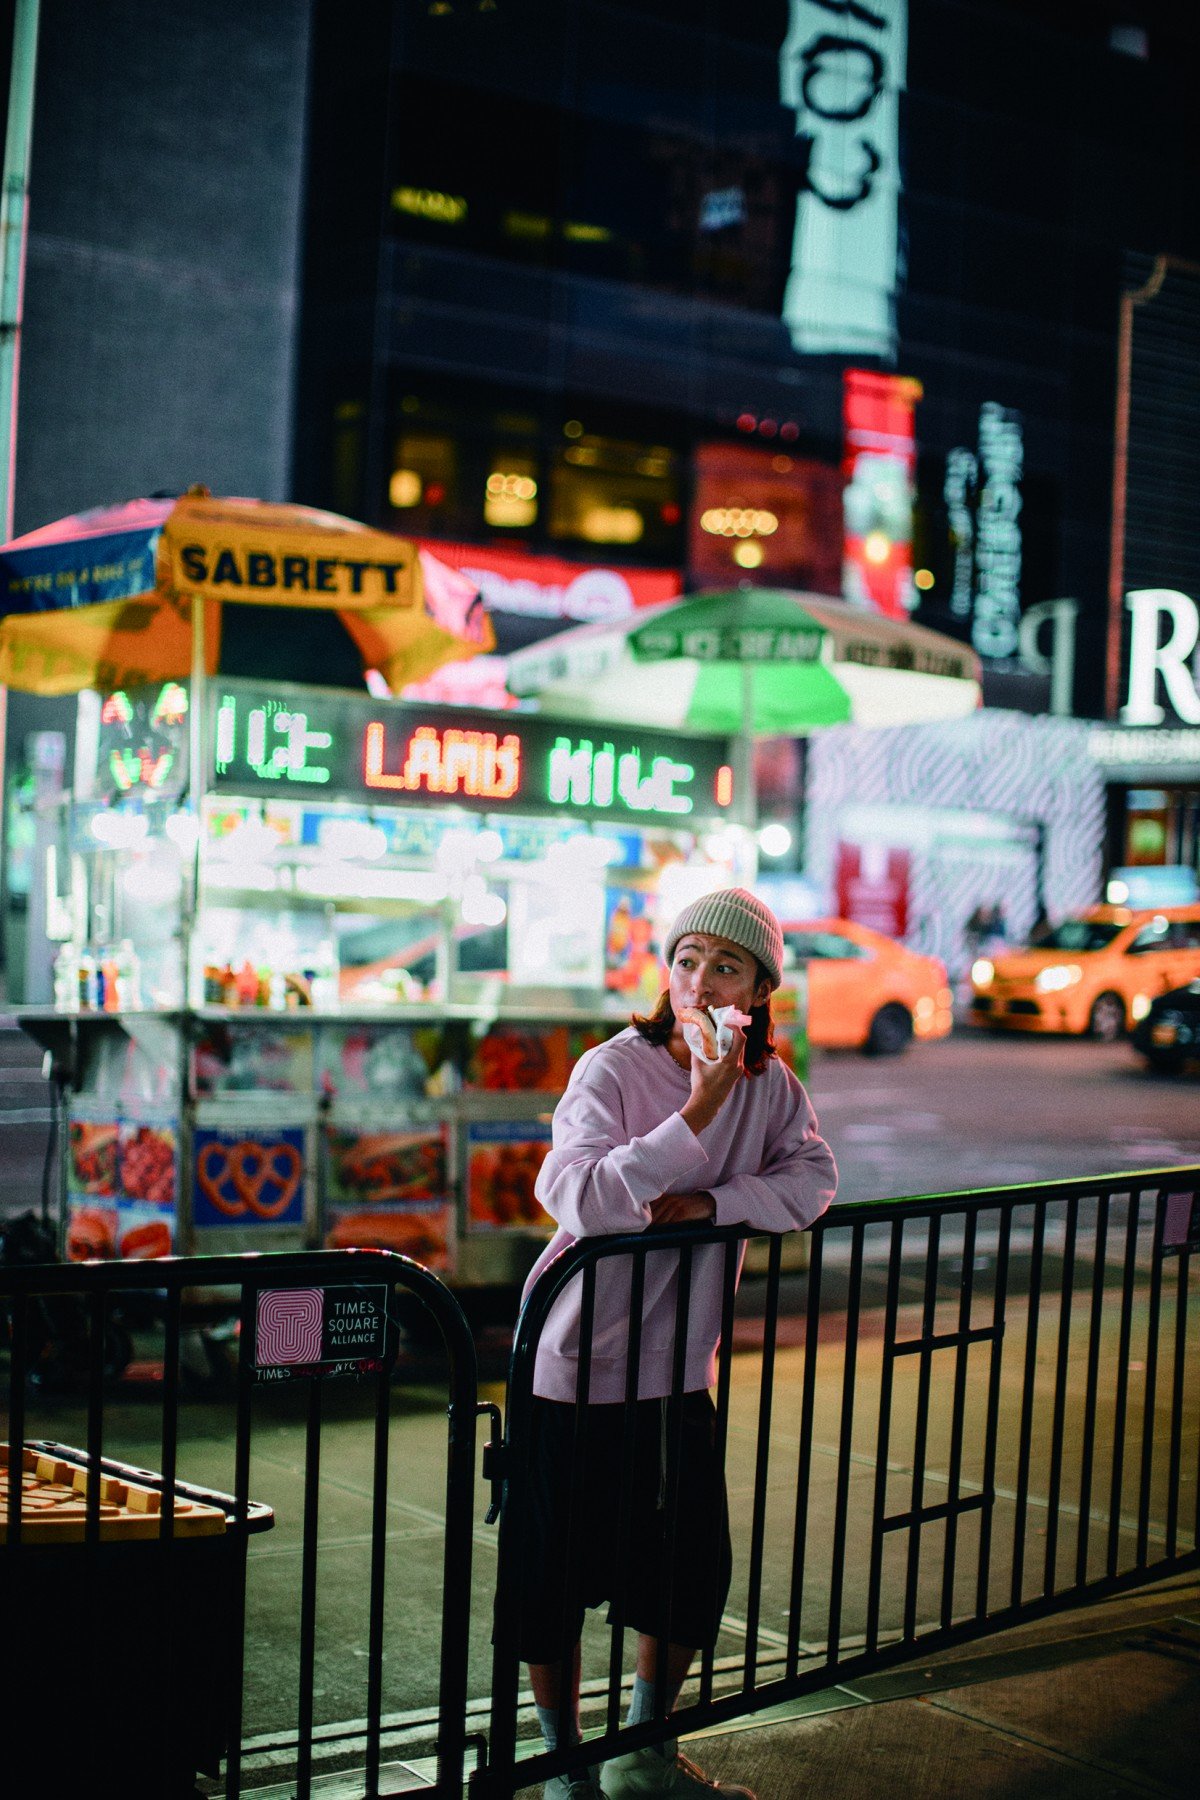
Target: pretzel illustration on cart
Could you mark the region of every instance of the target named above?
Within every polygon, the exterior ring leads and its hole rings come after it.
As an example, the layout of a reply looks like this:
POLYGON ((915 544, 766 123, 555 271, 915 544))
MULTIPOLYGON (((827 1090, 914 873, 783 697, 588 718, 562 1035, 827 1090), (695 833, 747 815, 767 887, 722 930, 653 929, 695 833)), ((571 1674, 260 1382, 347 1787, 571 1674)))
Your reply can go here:
POLYGON ((303 1155, 297 1146, 287 1142, 263 1143, 253 1139, 228 1142, 213 1139, 202 1145, 197 1154, 196 1171, 199 1187, 214 1209, 229 1219, 275 1220, 285 1214, 296 1194, 303 1175, 303 1155))

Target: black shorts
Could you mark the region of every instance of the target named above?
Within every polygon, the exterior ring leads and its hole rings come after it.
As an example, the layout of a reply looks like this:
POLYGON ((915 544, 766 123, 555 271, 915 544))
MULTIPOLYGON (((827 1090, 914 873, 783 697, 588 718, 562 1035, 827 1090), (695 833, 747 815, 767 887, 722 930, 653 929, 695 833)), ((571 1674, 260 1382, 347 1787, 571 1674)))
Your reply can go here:
POLYGON ((626 1407, 623 1403, 587 1406, 580 1482, 574 1482, 576 1405, 534 1398, 526 1513, 516 1544, 522 1560, 519 1647, 524 1662, 558 1662, 565 1644, 578 1640, 586 1609, 609 1602, 609 1621, 695 1649, 714 1644, 730 1583, 732 1563, 724 1473, 717 1456, 715 1408, 707 1392, 695 1392, 674 1401, 638 1401, 629 1470, 622 1469, 626 1407), (674 1539, 669 1544, 672 1494, 676 1489, 676 1435, 680 1435, 674 1539), (623 1495, 627 1495, 627 1542, 618 1543, 623 1495), (571 1519, 573 1487, 578 1495, 578 1516, 571 1519))

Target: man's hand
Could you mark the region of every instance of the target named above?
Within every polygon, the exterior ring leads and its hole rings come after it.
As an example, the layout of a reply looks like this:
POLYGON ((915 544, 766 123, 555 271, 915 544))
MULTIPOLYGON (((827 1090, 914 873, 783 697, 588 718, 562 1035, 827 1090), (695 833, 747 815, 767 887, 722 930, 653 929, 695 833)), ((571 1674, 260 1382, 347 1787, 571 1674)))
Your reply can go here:
POLYGON ((674 1225, 690 1222, 711 1222, 715 1216, 715 1202, 711 1193, 703 1191, 663 1195, 651 1204, 652 1223, 656 1225, 674 1225))
POLYGON ((697 1137, 715 1118, 724 1102, 744 1075, 744 1059, 745 1039, 742 1028, 731 1024, 731 1043, 724 1057, 715 1063, 708 1063, 693 1053, 691 1061, 691 1092, 681 1111, 681 1117, 697 1137))

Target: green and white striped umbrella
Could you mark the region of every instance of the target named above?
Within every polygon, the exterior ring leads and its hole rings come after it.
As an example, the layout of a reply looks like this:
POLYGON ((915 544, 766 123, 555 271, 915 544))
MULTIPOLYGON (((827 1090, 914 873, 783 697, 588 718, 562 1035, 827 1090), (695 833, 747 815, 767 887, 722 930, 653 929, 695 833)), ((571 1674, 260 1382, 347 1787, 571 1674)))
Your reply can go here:
POLYGON ((964 716, 979 706, 980 662, 968 645, 922 626, 886 618, 828 598, 780 590, 744 588, 705 594, 562 633, 510 656, 507 685, 516 696, 537 698, 546 711, 589 720, 639 723, 726 734, 797 735, 821 726, 850 721, 871 725, 895 725, 964 716))

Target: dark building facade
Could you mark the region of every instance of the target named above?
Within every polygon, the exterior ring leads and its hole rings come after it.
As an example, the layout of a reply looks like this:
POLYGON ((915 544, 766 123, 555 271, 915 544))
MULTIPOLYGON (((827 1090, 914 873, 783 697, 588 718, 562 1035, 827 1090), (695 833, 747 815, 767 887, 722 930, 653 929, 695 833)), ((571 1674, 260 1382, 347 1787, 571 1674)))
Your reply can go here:
POLYGON ((259 0, 251 7, 201 0, 176 9, 150 0, 105 0, 103 5, 41 0, 35 96, 14 525, 19 534, 73 511, 201 481, 216 491, 285 499, 289 486, 310 19, 307 0, 259 0))
MULTIPOLYGON (((680 567, 693 587, 744 578, 840 591, 846 368, 908 377, 915 411, 915 505, 910 529, 918 618, 964 635, 980 627, 989 555, 1022 609, 1062 596, 1079 601, 1076 710, 1099 713, 1103 697, 1119 297, 1138 256, 1200 257, 1189 68, 1199 34, 1165 6, 1028 5, 1017 0, 791 0, 374 0, 351 37, 336 7, 316 5, 295 494, 422 536, 623 564, 680 567), (890 341, 838 332, 836 296, 820 330, 794 328, 800 204, 833 193, 823 224, 840 230, 862 185, 892 193, 890 341)), ((990 640, 998 668, 1015 666, 1010 630, 990 640)), ((863 260, 851 230, 843 260, 863 260)))

